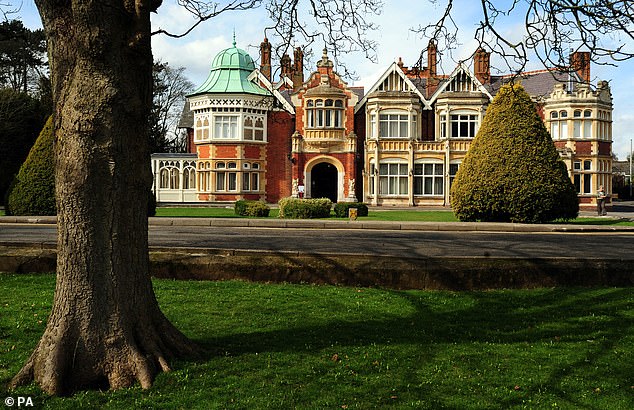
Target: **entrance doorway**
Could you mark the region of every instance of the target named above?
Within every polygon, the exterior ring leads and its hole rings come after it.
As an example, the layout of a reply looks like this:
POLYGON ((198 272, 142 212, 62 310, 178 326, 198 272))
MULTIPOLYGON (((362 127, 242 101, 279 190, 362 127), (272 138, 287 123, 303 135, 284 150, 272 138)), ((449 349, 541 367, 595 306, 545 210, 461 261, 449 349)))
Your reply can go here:
POLYGON ((338 194, 337 186, 338 174, 337 168, 332 164, 323 162, 314 166, 311 171, 311 198, 329 198, 333 203, 337 202, 338 194))

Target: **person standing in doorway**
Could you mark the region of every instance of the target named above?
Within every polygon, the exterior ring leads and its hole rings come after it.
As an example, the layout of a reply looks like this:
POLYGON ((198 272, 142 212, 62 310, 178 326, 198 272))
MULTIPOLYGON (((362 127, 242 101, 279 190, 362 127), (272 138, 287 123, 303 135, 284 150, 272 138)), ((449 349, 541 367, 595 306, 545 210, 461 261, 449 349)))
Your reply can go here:
POLYGON ((607 214, 606 209, 606 204, 607 196, 603 186, 601 184, 597 193, 597 212, 599 216, 603 216, 607 214))

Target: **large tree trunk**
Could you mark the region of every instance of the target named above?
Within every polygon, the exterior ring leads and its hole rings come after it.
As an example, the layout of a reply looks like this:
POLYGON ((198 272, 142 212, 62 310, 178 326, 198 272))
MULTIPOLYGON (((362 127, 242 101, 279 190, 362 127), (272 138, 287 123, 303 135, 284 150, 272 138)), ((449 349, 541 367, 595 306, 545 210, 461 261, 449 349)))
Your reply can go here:
POLYGON ((53 306, 45 331, 34 352, 12 382, 13 387, 34 380, 49 394, 68 394, 80 389, 94 387, 114 389, 129 386, 138 380, 144 388, 150 387, 157 372, 168 370, 167 359, 195 352, 195 346, 168 322, 159 309, 150 281, 147 234, 147 202, 151 179, 149 163, 148 119, 151 105, 152 64, 149 11, 159 5, 142 0, 37 0, 37 4, 47 33, 55 109, 56 151, 56 179, 59 239, 58 245, 57 282, 53 306))

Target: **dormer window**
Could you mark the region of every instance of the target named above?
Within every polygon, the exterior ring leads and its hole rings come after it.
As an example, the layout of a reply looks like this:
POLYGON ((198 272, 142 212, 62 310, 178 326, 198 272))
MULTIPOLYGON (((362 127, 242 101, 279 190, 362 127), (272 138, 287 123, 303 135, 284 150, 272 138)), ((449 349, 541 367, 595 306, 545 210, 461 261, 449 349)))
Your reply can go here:
POLYGON ((306 101, 307 127, 310 128, 343 128, 343 109, 344 105, 342 100, 330 99, 312 99, 306 101))

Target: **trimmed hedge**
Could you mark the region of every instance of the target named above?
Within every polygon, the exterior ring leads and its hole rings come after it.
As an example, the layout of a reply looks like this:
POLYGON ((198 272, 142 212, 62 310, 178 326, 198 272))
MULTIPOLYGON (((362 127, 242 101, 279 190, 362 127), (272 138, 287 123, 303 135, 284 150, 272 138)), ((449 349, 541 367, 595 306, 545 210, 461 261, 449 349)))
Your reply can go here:
POLYGON ((536 110, 535 105, 526 91, 518 84, 502 86, 489 106, 481 126, 469 149, 458 171, 451 189, 451 206, 456 216, 462 221, 491 221, 533 223, 542 223, 560 219, 572 219, 577 217, 579 208, 577 194, 552 140, 536 110))
POLYGON ((340 218, 344 218, 348 217, 349 211, 348 211, 351 207, 357 209, 357 216, 360 217, 364 216, 368 216, 368 208, 365 203, 357 202, 337 202, 334 207, 334 213, 336 217, 340 218))
POLYGON ((235 202, 234 211, 236 215, 244 216, 259 217, 269 217, 270 207, 261 201, 247 200, 239 200, 235 202))
POLYGON ((20 169, 11 186, 7 202, 7 215, 56 215, 55 190, 54 147, 54 135, 52 117, 50 117, 43 128, 20 169))
POLYGON ((330 217, 330 213, 332 205, 332 201, 328 198, 306 199, 288 197, 282 199, 278 202, 279 206, 279 217, 287 219, 302 219, 325 218, 330 217))

